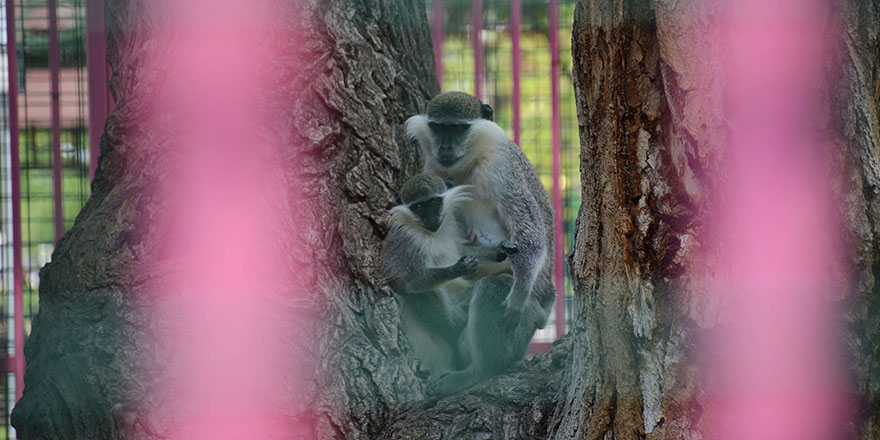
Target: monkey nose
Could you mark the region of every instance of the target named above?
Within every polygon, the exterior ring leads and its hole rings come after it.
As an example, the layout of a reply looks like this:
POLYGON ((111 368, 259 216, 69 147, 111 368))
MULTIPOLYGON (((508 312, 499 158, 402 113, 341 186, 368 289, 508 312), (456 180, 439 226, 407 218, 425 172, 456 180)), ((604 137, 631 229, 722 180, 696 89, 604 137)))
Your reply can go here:
POLYGON ((456 160, 454 154, 451 149, 447 150, 440 150, 437 159, 442 165, 447 166, 454 164, 456 160))
POLYGON ((443 217, 439 218, 435 221, 425 225, 427 229, 431 232, 436 232, 439 228, 441 226, 443 219, 441 218, 443 217))

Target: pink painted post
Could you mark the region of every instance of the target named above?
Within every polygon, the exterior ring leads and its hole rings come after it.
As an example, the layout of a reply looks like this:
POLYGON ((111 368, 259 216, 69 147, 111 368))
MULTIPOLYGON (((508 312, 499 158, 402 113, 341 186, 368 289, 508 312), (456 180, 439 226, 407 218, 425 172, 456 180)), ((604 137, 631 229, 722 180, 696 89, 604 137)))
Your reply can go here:
POLYGON ((561 168, 560 160, 561 156, 560 107, 559 86, 560 66, 558 32, 558 0, 549 0, 549 35, 551 55, 552 142, 552 154, 553 158, 552 169, 553 184, 552 189, 552 196, 555 219, 555 279, 557 290, 557 298, 555 306, 556 315, 555 326, 557 338, 562 336, 565 331, 564 263, 564 243, 563 210, 560 182, 561 168))
POLYGON ((57 24, 57 0, 47 0, 49 44, 48 50, 50 75, 50 97, 51 131, 52 167, 53 183, 54 217, 55 239, 56 243, 64 233, 64 224, 62 182, 62 160, 60 143, 61 139, 59 82, 60 60, 60 54, 57 24))
POLYGON ((443 58, 442 54, 444 35, 444 31, 443 27, 444 23, 444 13, 443 0, 433 0, 432 33, 432 40, 434 51, 435 66, 437 79, 441 89, 443 88, 443 58))
POLYGON ((521 12, 521 0, 511 0, 511 30, 512 48, 513 70, 512 74, 513 80, 512 104, 513 110, 513 122, 514 142, 520 146, 521 124, 521 101, 520 81, 521 65, 520 36, 521 12))
POLYGON ((104 4, 102 0, 86 0, 87 54, 87 60, 89 103, 89 134, 90 156, 90 170, 92 179, 97 168, 97 160, 100 153, 100 140, 103 133, 104 122, 111 106, 107 85, 108 69, 106 61, 105 44, 104 4))
POLYGON ((474 56, 474 94, 477 98, 482 99, 483 60, 481 35, 482 25, 482 0, 472 0, 472 24, 472 45, 474 56))
POLYGON ((23 314, 23 273, 22 250, 21 218, 21 186, 19 148, 19 125, 17 101, 18 97, 18 85, 17 48, 15 34, 15 8, 13 0, 5 0, 7 43, 8 111, 11 189, 12 219, 13 270, 14 326, 14 366, 16 399, 21 397, 24 386, 24 377, 25 361, 23 351, 24 337, 23 314))

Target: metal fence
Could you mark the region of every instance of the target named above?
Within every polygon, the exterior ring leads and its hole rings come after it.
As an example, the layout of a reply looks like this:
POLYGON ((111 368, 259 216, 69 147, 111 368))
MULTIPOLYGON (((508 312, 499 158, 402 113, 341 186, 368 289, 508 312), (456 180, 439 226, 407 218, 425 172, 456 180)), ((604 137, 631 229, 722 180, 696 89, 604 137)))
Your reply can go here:
MULTIPOLYGON (((0 10, 0 92, 4 105, 0 105, 0 244, 0 333, 6 352, 0 364, 6 374, 0 375, 0 410, 5 411, 7 423, 0 425, 0 440, 16 436, 7 422, 12 407, 22 390, 24 365, 23 344, 38 306, 39 269, 50 259, 56 241, 69 227, 89 196, 91 179, 95 170, 104 120, 113 104, 107 89, 108 67, 105 61, 103 0, 6 0, 0 10)), ((574 0, 525 1, 521 0, 437 0, 427 3, 442 89, 471 92, 496 108, 496 120, 523 149, 536 168, 552 198, 556 215, 557 271, 555 275, 560 297, 548 327, 537 334, 531 351, 545 351, 570 321, 569 302, 571 289, 565 256, 570 251, 575 219, 580 202, 577 124, 571 83, 570 24, 573 18, 574 0)))

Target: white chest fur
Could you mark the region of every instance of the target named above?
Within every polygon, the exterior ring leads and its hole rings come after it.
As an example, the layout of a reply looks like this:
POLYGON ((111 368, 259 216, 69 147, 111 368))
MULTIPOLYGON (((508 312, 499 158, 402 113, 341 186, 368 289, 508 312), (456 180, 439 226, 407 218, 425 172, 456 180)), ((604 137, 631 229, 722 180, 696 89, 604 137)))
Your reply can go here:
MULTIPOLYGON (((419 234, 416 243, 420 246, 428 268, 438 268, 447 267, 457 262, 462 256, 461 248, 468 242, 454 218, 446 218, 436 232, 419 234)), ((449 295, 451 303, 446 305, 450 310, 468 302, 470 289, 473 285, 472 281, 458 277, 445 282, 442 286, 449 295)))
POLYGON ((440 227, 436 232, 432 233, 427 232, 418 234, 414 239, 425 257, 427 267, 431 268, 444 267, 454 264, 461 257, 460 247, 464 244, 465 240, 462 234, 458 229, 453 219, 445 219, 440 227))
MULTIPOLYGON (((468 230, 469 238, 473 238, 477 244, 489 247, 493 247, 499 244, 502 240, 510 239, 509 231, 505 226, 497 207, 497 197, 494 192, 495 185, 488 178, 490 174, 481 167, 476 167, 462 183, 472 185, 471 200, 464 204, 460 214, 468 230)), ((488 166, 488 161, 483 166, 488 166)))
POLYGON ((498 245, 501 241, 509 238, 509 234, 500 220, 500 216, 493 200, 489 197, 476 196, 472 201, 466 204, 462 212, 462 217, 470 233, 470 238, 473 238, 476 243, 488 247, 493 247, 498 245))

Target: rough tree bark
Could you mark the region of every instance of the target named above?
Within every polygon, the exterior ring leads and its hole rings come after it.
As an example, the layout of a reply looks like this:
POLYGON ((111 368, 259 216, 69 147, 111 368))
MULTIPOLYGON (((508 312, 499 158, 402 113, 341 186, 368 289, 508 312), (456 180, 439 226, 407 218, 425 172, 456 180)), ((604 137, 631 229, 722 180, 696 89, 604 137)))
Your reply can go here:
MULTIPOLYGON (((306 268, 302 275, 317 287, 303 308, 319 314, 312 336, 302 342, 320 374, 308 382, 295 412, 311 422, 311 435, 320 438, 701 438, 703 389, 695 358, 695 332, 714 326, 716 305, 676 293, 697 290, 685 273, 699 246, 701 191, 714 183, 707 170, 722 123, 716 117, 713 85, 694 82, 702 50, 678 11, 678 1, 579 0, 573 31, 574 73, 581 133, 583 203, 570 262, 576 287, 575 328, 546 354, 518 364, 509 372, 431 406, 423 402, 424 383, 400 333, 397 305, 378 273, 376 260, 395 189, 421 165, 416 146, 404 139, 401 123, 437 91, 424 2, 403 0, 292 0, 278 16, 306 36, 290 59, 276 60, 279 86, 271 91, 274 113, 289 115, 287 123, 270 131, 301 159, 290 171, 290 180, 304 182, 305 207, 295 221, 303 227, 297 239, 312 252, 294 258, 306 268)), ((150 94, 163 73, 144 68, 147 54, 171 49, 154 44, 151 0, 109 0, 107 6, 109 60, 114 72, 111 85, 117 105, 108 119, 93 195, 41 274, 40 306, 26 350, 28 364, 24 397, 16 407, 12 419, 22 438, 160 438, 163 420, 150 419, 137 409, 148 406, 150 384, 140 375, 139 362, 162 351, 143 342, 160 323, 144 313, 138 294, 163 273, 143 273, 139 264, 161 248, 160 237, 144 225, 162 213, 163 203, 146 191, 172 141, 160 121, 143 119, 150 94)), ((865 439, 880 436, 880 350, 880 293, 874 279, 880 272, 880 114, 880 2, 851 1, 839 10, 845 26, 841 86, 831 107, 843 129, 839 161, 847 165, 846 205, 856 282, 848 299, 849 343, 862 411, 855 427, 865 439)))
MULTIPOLYGON (((697 336, 717 329, 722 304, 714 303, 691 270, 697 267, 706 226, 701 220, 709 205, 708 196, 724 176, 715 175, 725 128, 721 115, 723 79, 704 73, 724 71, 713 64, 722 59, 710 33, 719 31, 718 8, 725 2, 628 1, 578 1, 573 34, 574 78, 581 127, 583 200, 571 263, 577 294, 576 304, 578 345, 574 353, 560 431, 586 438, 701 438, 712 433, 703 411, 708 397, 705 378, 698 367, 697 336)), ((827 306, 846 310, 846 339, 859 413, 854 415, 853 436, 877 438, 878 319, 880 292, 875 281, 878 265, 877 188, 880 130, 878 111, 880 47, 880 2, 851 1, 837 4, 834 13, 842 31, 840 48, 833 61, 839 70, 835 89, 827 91, 827 123, 821 131, 836 147, 831 156, 845 173, 834 184, 848 236, 853 283, 849 293, 835 297, 827 306)))

